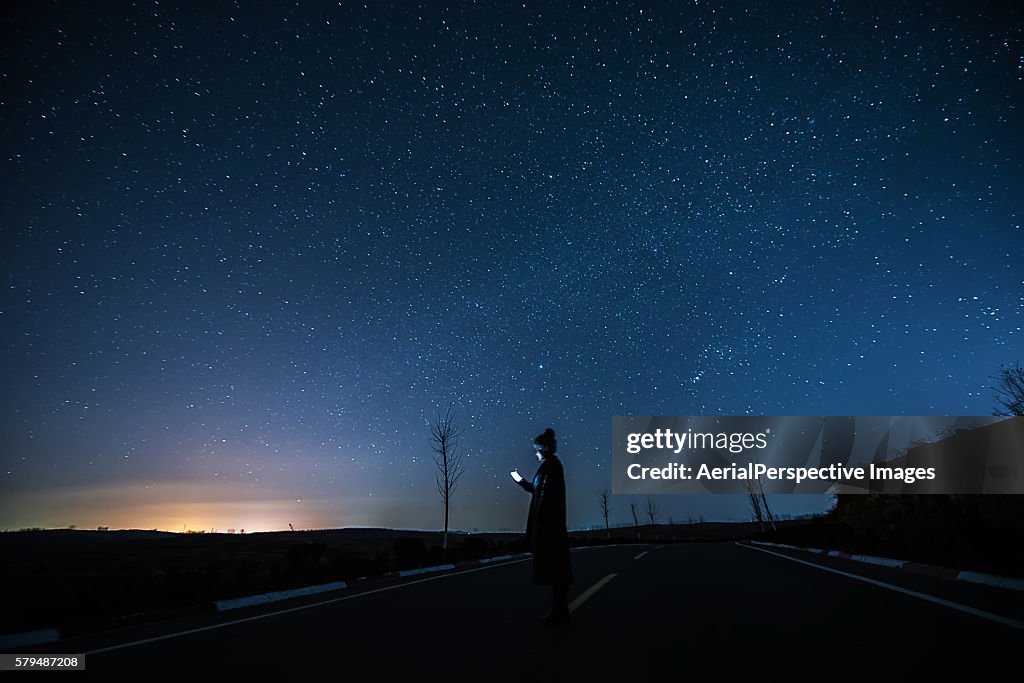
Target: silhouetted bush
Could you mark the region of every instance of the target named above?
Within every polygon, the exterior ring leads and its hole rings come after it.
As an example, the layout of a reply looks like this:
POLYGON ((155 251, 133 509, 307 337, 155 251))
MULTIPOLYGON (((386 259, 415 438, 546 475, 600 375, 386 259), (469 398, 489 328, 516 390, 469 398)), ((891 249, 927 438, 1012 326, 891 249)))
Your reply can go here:
POLYGON ((390 553, 385 550, 377 552, 371 565, 371 575, 379 575, 387 573, 392 568, 390 553))
POLYGON ((516 554, 529 551, 529 546, 525 535, 509 543, 509 549, 511 553, 516 554))
POLYGON ((304 543, 294 546, 288 550, 287 557, 287 561, 290 575, 306 575, 313 573, 313 569, 319 562, 326 550, 326 546, 323 543, 317 542, 311 543, 304 543))
POLYGON ((379 557, 375 559, 362 556, 340 555, 331 560, 330 566, 333 580, 351 580, 383 573, 379 568, 381 566, 379 557))
POLYGON ((280 565, 277 563, 269 563, 269 579, 272 590, 280 590, 284 588, 285 582, 282 574, 280 565))
POLYGON ((1024 540, 1024 496, 1000 495, 911 495, 853 494, 839 496, 835 510, 809 524, 785 529, 765 537, 775 541, 807 547, 835 548, 852 552, 880 555, 961 569, 970 569, 1014 576, 1021 575, 1022 570, 1016 558, 1016 550, 1024 540))
POLYGON ((474 536, 470 536, 463 541, 458 547, 460 560, 464 561, 484 558, 494 554, 492 544, 486 539, 474 536))
POLYGON ((446 563, 452 561, 448 558, 456 556, 451 547, 447 553, 440 545, 435 545, 430 547, 424 560, 422 566, 434 566, 446 563))
POLYGON ((233 589, 244 592, 252 586, 254 578, 258 569, 257 563, 245 561, 234 565, 232 569, 233 579, 233 589))
POLYGON ((395 566, 400 569, 423 567, 427 556, 427 549, 425 544, 422 540, 414 538, 407 538, 395 541, 393 547, 395 558, 395 566))

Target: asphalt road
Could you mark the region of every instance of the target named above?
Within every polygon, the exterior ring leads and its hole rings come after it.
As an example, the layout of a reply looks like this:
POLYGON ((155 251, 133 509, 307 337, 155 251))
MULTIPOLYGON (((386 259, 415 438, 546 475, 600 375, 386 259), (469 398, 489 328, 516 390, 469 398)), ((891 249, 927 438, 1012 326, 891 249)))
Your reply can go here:
POLYGON ((577 550, 572 554, 575 580, 570 596, 575 608, 570 625, 546 626, 536 620, 548 609, 549 589, 530 585, 530 560, 347 590, 299 602, 287 602, 110 633, 33 648, 42 652, 86 652, 86 673, 64 673, 60 676, 101 680, 184 681, 196 677, 229 680, 292 680, 319 677, 394 680, 409 676, 466 680, 512 680, 561 674, 603 680, 641 676, 713 676, 718 680, 891 680, 932 676, 945 680, 983 680, 1018 676, 1024 636, 1024 593, 921 576, 843 560, 722 543, 637 545, 577 550))

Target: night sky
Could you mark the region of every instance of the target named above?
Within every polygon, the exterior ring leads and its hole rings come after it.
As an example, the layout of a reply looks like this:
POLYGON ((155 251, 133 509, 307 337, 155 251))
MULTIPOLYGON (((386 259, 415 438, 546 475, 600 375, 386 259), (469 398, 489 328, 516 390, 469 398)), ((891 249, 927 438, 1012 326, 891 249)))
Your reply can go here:
MULTIPOLYGON (((6 5, 0 29, 4 287, 0 304, 0 529, 31 526, 246 530, 354 526, 441 527, 427 421, 451 403, 465 435, 467 473, 453 499, 453 529, 523 529, 528 499, 506 473, 535 470, 531 437, 553 426, 567 474, 570 528, 599 524, 598 493, 610 480, 612 415, 987 415, 993 410, 992 374, 1021 358, 1024 297, 1021 103, 1024 66, 1023 13, 1016 3, 470 3, 155 3, 26 2, 6 5)), ((663 519, 749 519, 745 501, 727 496, 660 497, 663 519)), ((778 496, 775 512, 794 514, 826 509, 824 497, 778 496)), ((629 520, 628 498, 615 498, 612 523, 629 520)))

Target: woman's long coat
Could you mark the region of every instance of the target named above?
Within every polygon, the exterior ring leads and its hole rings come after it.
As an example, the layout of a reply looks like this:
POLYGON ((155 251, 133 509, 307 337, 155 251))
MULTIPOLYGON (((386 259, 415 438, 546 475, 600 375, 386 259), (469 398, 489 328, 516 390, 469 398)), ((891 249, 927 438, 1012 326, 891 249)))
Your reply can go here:
POLYGON ((553 585, 568 584, 572 582, 568 535, 566 523, 566 497, 563 465, 555 455, 548 455, 541 463, 531 483, 523 480, 519 485, 532 494, 526 532, 527 546, 533 554, 533 583, 540 585, 553 585))

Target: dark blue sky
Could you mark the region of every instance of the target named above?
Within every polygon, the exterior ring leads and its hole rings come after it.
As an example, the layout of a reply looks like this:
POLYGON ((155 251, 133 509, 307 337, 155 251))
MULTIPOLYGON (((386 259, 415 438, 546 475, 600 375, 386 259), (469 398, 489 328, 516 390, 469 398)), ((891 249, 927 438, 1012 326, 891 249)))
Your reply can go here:
MULTIPOLYGON (((23 3, 11 5, 2 21, 3 247, 0 527, 92 525, 251 529, 367 525, 437 528, 441 521, 426 424, 438 408, 453 404, 465 435, 468 471, 454 499, 453 528, 522 528, 527 501, 506 472, 534 469, 529 440, 549 425, 557 431, 569 487, 570 526, 598 523, 597 492, 610 481, 610 420, 618 414, 988 414, 993 409, 991 374, 1020 357, 1024 307, 1022 205, 1022 13, 1013 3, 600 3, 367 3, 101 3, 23 3)), ((705 496, 662 499, 665 517, 746 518, 746 504, 738 498, 705 496)), ((825 500, 779 497, 780 512, 822 510, 825 500)), ((614 501, 613 521, 627 521, 628 500, 614 501)))

